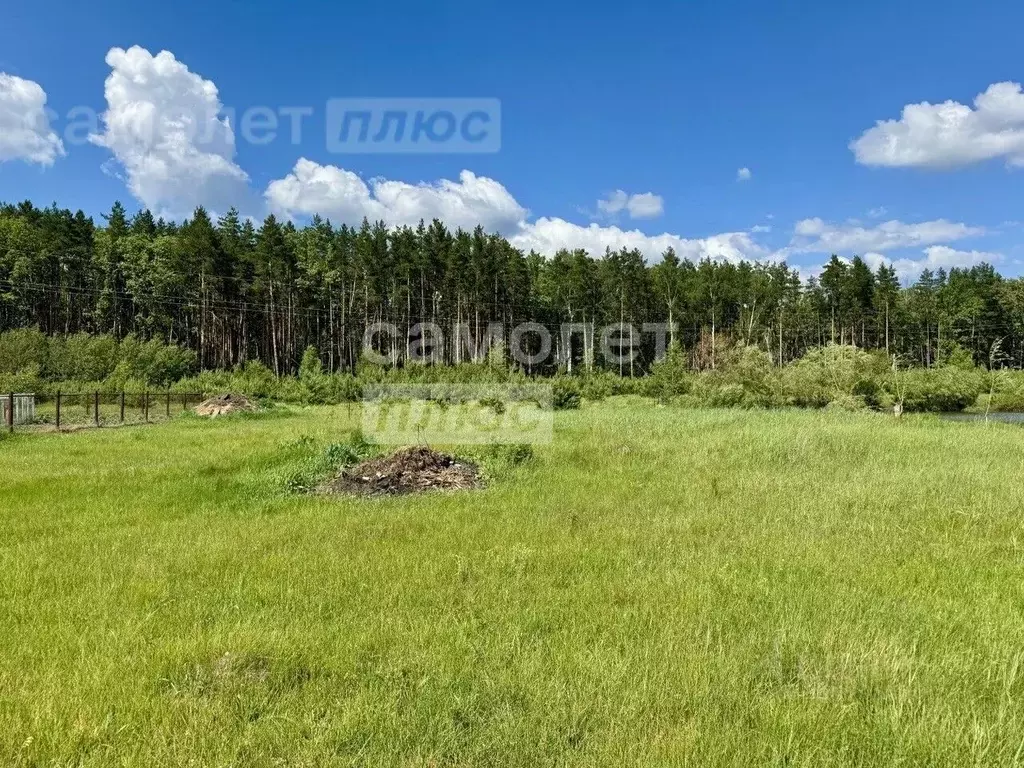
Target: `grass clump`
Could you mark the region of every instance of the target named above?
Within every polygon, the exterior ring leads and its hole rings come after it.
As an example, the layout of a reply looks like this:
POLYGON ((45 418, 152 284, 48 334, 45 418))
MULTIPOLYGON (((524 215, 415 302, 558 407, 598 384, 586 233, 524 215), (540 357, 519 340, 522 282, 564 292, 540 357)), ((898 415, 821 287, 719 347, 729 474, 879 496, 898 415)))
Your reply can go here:
MULTIPOLYGON (((373 454, 375 448, 366 439, 361 430, 354 430, 348 441, 330 443, 322 450, 306 456, 299 466, 288 474, 285 481, 285 488, 292 493, 308 493, 317 489, 324 481, 337 474, 341 469, 357 464, 373 454)), ((312 449, 316 442, 307 436, 287 448, 312 449)))

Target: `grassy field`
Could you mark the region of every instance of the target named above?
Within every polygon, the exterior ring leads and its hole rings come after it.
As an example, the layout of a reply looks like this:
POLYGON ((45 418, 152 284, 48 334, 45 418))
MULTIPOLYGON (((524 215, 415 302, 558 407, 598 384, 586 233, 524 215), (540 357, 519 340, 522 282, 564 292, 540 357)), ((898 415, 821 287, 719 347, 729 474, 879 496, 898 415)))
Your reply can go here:
POLYGON ((330 442, 344 439, 359 417, 345 406, 281 410, 262 416, 0 439, 0 764, 97 766, 540 765, 1007 765, 1024 762, 1024 496, 1024 432, 1018 427, 818 412, 689 411, 615 400, 556 415, 556 441, 482 491, 392 499, 323 498, 288 494, 285 481, 330 442))

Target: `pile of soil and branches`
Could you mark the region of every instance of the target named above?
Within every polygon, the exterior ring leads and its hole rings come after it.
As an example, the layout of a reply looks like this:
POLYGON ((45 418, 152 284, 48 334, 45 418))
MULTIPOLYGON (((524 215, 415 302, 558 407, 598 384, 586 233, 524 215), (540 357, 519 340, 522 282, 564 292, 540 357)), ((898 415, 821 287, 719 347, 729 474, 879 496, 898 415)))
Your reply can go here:
POLYGON ((394 454, 369 460, 345 470, 326 487, 329 492, 365 495, 394 495, 423 492, 433 490, 459 490, 476 488, 481 484, 479 470, 475 465, 445 454, 434 451, 424 446, 416 446, 403 449, 394 454))
POLYGON ((214 417, 239 412, 254 412, 259 408, 244 395, 227 393, 206 400, 194 408, 195 414, 206 417, 214 417))

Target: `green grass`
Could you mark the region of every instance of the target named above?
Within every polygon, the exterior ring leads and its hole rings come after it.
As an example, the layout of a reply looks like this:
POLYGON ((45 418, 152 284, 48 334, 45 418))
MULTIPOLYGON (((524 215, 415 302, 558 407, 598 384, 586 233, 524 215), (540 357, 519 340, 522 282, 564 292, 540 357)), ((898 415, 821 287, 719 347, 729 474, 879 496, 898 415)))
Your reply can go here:
POLYGON ((1024 761, 1024 505, 1020 491, 1024 438, 1020 427, 824 412, 689 411, 615 399, 556 416, 556 441, 479 492, 374 500, 288 495, 287 480, 358 423, 358 408, 280 409, 263 418, 173 421, 167 425, 0 439, 0 764, 89 766, 540 765, 1009 765, 1024 761))

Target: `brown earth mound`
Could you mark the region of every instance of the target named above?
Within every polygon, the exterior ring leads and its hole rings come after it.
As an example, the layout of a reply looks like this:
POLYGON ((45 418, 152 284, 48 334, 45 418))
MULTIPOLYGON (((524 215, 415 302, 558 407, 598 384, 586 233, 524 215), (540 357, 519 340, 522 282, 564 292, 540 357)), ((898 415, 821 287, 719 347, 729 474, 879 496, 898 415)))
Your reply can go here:
POLYGON ((194 408, 195 413, 201 416, 212 417, 238 412, 251 412, 257 410, 257 406, 243 395, 229 393, 210 398, 194 408))
POLYGON ((329 492, 351 493, 363 495, 393 495, 423 492, 433 490, 455 490, 476 488, 480 485, 479 473, 476 466, 422 446, 404 448, 394 454, 369 460, 346 470, 326 487, 329 492))

